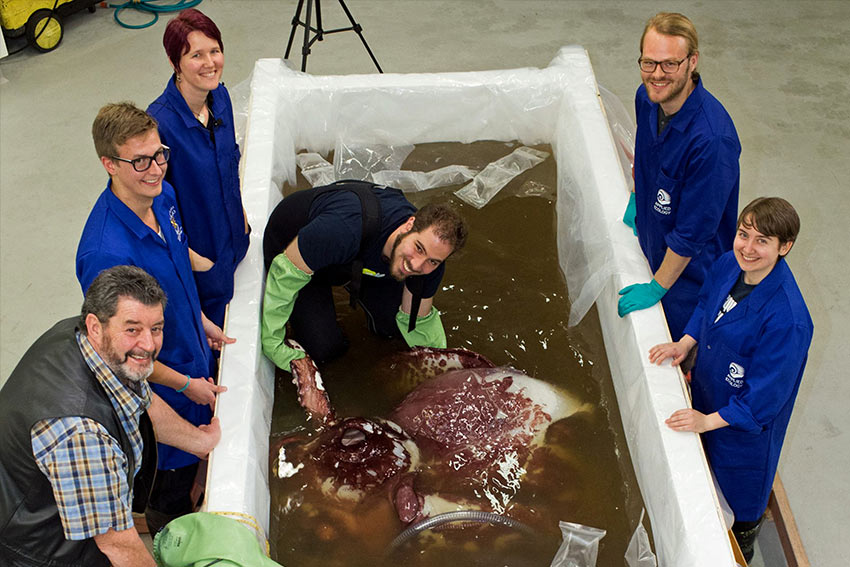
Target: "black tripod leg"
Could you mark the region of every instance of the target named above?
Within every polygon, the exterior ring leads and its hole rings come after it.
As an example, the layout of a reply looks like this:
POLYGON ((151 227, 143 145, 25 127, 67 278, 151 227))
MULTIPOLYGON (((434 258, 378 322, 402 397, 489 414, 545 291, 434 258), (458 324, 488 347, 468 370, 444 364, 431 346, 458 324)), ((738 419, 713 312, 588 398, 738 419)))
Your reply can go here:
POLYGON ((307 57, 310 52, 310 43, 309 39, 311 16, 311 11, 313 3, 313 0, 307 0, 307 4, 306 19, 302 52, 302 60, 301 71, 306 72, 307 57))
POLYGON ((360 31, 357 31, 358 35, 360 38, 371 59, 375 65, 379 73, 383 73, 382 69, 379 64, 372 52, 364 37, 360 31))
POLYGON ((376 67, 379 73, 383 73, 383 72, 379 64, 371 50, 362 33, 362 28, 354 19, 346 5, 344 0, 338 0, 346 15, 352 25, 352 29, 356 32, 376 67))
POLYGON ((316 21, 317 25, 316 34, 316 41, 322 41, 324 32, 322 24, 321 13, 321 0, 314 0, 316 9, 316 21))
POLYGON ((299 24, 300 16, 304 0, 299 0, 297 6, 296 11, 291 23, 291 32, 288 41, 284 57, 286 59, 288 59, 290 54, 291 49, 296 31, 299 24))

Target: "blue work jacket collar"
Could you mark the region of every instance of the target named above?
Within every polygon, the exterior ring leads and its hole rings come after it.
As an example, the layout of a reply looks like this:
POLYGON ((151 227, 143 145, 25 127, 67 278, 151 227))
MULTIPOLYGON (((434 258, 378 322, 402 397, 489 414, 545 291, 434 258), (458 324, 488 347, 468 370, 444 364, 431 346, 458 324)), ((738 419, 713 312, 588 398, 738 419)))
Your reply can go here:
MULTIPOLYGON (((166 242, 161 238, 149 227, 122 201, 115 194, 111 189, 112 181, 111 179, 107 182, 106 193, 106 197, 109 208, 128 229, 132 231, 135 236, 140 239, 147 237, 151 237, 162 246, 167 246, 166 242)), ((152 208, 159 224, 164 234, 162 219, 156 213, 156 206, 160 197, 161 196, 157 196, 152 203, 152 208)))
MULTIPOLYGON (((718 325, 735 322, 761 310, 775 294, 788 276, 790 270, 784 258, 779 258, 778 262, 771 271, 760 283, 756 285, 752 292, 728 313, 722 317, 714 324, 718 325)), ((712 313, 717 314, 740 274, 740 270, 734 270, 723 280, 723 288, 727 293, 718 295, 712 313)))
MULTIPOLYGON (((176 80, 176 76, 173 74, 167 85, 165 91, 166 97, 169 103, 174 110, 181 118, 187 128, 198 128, 207 129, 199 121, 189 107, 182 94, 177 87, 176 80)), ((217 120, 223 118, 224 112, 223 102, 216 94, 224 83, 220 83, 219 87, 209 93, 208 100, 208 104, 212 114, 217 120)))
MULTIPOLYGON (((702 107, 705 90, 702 84, 701 77, 697 82, 694 89, 687 98, 681 108, 672 117, 668 126, 660 136, 657 135, 657 127, 653 128, 652 132, 656 132, 656 137, 663 137, 665 133, 671 129, 674 129, 680 132, 685 132, 693 119, 702 107)), ((650 119, 650 124, 657 125, 658 113, 660 110, 660 104, 654 103, 652 107, 650 119)))

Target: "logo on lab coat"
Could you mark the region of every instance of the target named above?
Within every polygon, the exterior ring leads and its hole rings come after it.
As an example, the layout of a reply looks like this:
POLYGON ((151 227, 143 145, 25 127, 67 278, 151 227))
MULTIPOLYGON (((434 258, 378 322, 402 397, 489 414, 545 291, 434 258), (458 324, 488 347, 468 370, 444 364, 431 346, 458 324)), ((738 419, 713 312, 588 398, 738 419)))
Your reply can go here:
POLYGON ((171 206, 169 210, 169 216, 170 222, 176 234, 178 241, 182 242, 183 229, 178 223, 176 219, 177 211, 175 206, 171 206))
POLYGON ((726 382, 735 388, 741 388, 744 382, 743 378, 745 374, 745 368, 734 362, 730 363, 728 372, 726 378, 726 382))
POLYGON ((657 192, 656 201, 654 205, 654 210, 660 214, 667 215, 671 215, 672 207, 670 206, 671 200, 670 194, 663 189, 659 188, 657 192))

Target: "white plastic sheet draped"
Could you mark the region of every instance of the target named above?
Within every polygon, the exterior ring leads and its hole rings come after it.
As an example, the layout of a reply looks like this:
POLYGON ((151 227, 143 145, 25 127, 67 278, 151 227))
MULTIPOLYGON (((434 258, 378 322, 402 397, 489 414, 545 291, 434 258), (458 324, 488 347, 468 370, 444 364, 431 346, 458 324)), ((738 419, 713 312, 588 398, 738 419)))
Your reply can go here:
POLYGON ((227 333, 239 340, 222 353, 222 381, 229 389, 218 401, 217 414, 222 421, 223 440, 211 457, 205 509, 248 514, 269 530, 268 439, 273 398, 273 366, 260 354, 259 321, 263 285, 262 232, 269 214, 281 197, 282 182, 296 183, 296 151, 329 152, 339 140, 357 146, 496 140, 551 144, 557 161, 558 181, 557 211, 559 263, 567 278, 572 308, 570 322, 576 324, 596 301, 630 453, 650 518, 660 566, 734 566, 734 561, 697 435, 671 432, 662 422, 669 414, 687 404, 680 374, 668 366, 650 366, 646 356, 649 346, 669 339, 661 308, 657 306, 620 319, 616 314, 617 291, 626 284, 649 280, 651 274, 632 233, 620 220, 627 201, 627 187, 598 95, 596 81, 587 55, 581 47, 564 47, 548 67, 466 73, 311 76, 290 70, 281 60, 258 60, 253 74, 242 163, 243 198, 252 230, 250 250, 236 273, 236 291, 228 314, 227 333))

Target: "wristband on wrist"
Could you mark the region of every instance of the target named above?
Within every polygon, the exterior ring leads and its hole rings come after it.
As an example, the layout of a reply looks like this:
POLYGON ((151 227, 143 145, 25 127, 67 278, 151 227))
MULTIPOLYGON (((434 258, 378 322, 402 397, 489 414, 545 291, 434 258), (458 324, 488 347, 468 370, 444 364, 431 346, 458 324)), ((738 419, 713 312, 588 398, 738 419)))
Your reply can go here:
POLYGON ((188 387, 190 383, 191 379, 191 377, 187 375, 187 381, 184 386, 177 390, 176 391, 177 393, 181 393, 185 391, 188 387))

